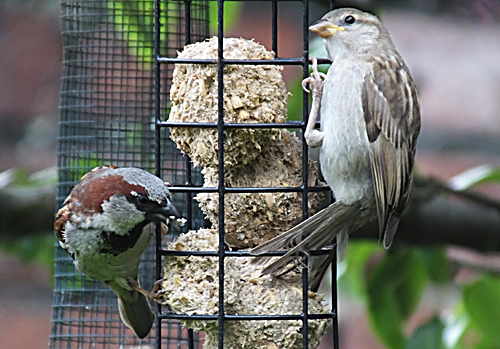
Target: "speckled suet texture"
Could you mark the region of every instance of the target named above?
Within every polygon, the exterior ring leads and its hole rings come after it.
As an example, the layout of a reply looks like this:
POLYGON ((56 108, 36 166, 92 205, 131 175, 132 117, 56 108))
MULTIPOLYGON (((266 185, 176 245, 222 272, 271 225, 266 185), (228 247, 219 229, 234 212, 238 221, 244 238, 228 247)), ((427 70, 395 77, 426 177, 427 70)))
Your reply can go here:
MULTIPOLYGON (((230 314, 248 315, 291 314, 300 314, 302 310, 302 290, 300 273, 292 272, 278 279, 268 276, 258 278, 263 267, 251 263, 251 258, 235 257, 227 257, 225 267, 225 313, 230 314)), ((214 315, 218 314, 218 257, 179 257, 167 256, 165 262, 164 277, 166 281, 162 284, 162 302, 168 305, 174 313, 185 314, 201 314, 214 315)), ((301 321, 225 321, 225 335, 224 348, 237 349, 242 348, 251 349, 274 348, 287 349, 302 348, 301 321)), ((218 232, 212 229, 202 229, 184 234, 168 245, 167 250, 186 251, 218 251, 218 232)), ((183 323, 194 330, 206 332, 205 349, 217 349, 217 321, 207 321, 191 320, 183 323)), ((309 348, 316 348, 325 332, 330 320, 310 320, 309 325, 309 348)), ((308 295, 309 313, 322 313, 326 311, 322 295, 311 292, 308 295)))
MULTIPOLYGON (((284 123, 286 119, 286 105, 288 93, 282 75, 282 67, 274 65, 225 65, 224 70, 224 121, 236 123, 284 123)), ((218 122, 218 93, 217 64, 175 64, 170 94, 171 106, 169 122, 218 122)), ((277 136, 280 130, 272 129, 229 129, 225 131, 224 150, 224 163, 226 168, 244 165, 256 158, 259 154, 263 145, 277 136)), ((171 127, 171 138, 180 150, 191 157, 195 166, 217 167, 218 136, 216 128, 187 128, 171 127)), ((224 38, 224 57, 228 59, 260 59, 273 60, 274 53, 266 50, 265 47, 251 40, 232 38, 224 38)), ((203 42, 188 45, 178 54, 178 58, 201 59, 217 59, 217 46, 219 40, 215 37, 203 42)))
MULTIPOLYGON (((251 248, 271 239, 301 222, 302 218, 302 194, 295 192, 277 192, 273 193, 238 193, 225 195, 225 240, 231 247, 240 248, 251 248)), ((263 146, 261 154, 251 162, 242 168, 225 170, 225 186, 230 187, 297 187, 302 185, 302 142, 292 133, 287 130, 280 130, 277 137, 263 146)), ((217 193, 200 193, 196 197, 205 216, 212 223, 214 228, 218 228, 219 197, 217 193)), ((204 187, 216 187, 218 183, 218 173, 216 168, 203 168, 204 187)), ((308 202, 309 206, 309 214, 315 214, 319 209, 323 195, 319 193, 310 193, 308 202)), ((309 161, 309 186, 320 185, 317 169, 312 161, 309 161)))

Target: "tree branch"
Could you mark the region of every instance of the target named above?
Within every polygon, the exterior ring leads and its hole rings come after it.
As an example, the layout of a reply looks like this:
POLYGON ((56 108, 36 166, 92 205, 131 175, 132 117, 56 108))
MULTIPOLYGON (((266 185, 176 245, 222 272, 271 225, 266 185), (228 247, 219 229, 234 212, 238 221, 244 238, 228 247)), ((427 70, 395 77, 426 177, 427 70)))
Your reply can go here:
POLYGON ((0 188, 0 238, 16 238, 31 235, 50 232, 53 230, 53 223, 55 204, 55 184, 47 184, 42 186, 17 188, 10 187, 0 188))
MULTIPOLYGON (((414 187, 408 210, 402 217, 399 229, 395 239, 395 243, 410 243, 422 245, 429 244, 443 244, 460 246, 483 252, 500 252, 500 202, 473 191, 457 191, 450 188, 443 182, 435 178, 416 177, 414 187)), ((55 185, 49 184, 38 187, 0 187, 0 236, 12 238, 44 232, 52 231, 55 197, 55 185)), ((354 233, 351 238, 358 239, 364 238, 378 239, 378 227, 375 221, 354 233)))
MULTIPOLYGON (((416 179, 408 210, 403 214, 394 243, 402 242, 420 244, 446 244, 460 246, 484 252, 491 251, 500 251, 500 202, 470 190, 460 192, 452 189, 442 182, 434 178, 425 178, 421 177, 416 179)), ((378 238, 378 226, 373 222, 351 235, 353 238, 378 238)))
POLYGON ((462 267, 470 269, 481 272, 485 272, 497 274, 500 274, 500 256, 497 254, 490 255, 486 253, 481 253, 474 251, 461 247, 449 247, 447 250, 447 255, 450 260, 462 267))

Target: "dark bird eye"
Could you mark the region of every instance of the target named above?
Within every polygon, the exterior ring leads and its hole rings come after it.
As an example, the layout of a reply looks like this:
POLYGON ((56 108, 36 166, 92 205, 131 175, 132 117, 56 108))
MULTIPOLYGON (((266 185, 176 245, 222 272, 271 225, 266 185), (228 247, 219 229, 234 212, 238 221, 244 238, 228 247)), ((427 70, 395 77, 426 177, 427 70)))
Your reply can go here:
POLYGON ((144 196, 138 196, 137 198, 137 202, 140 206, 144 206, 148 204, 149 202, 148 198, 147 198, 144 196))
POLYGON ((356 20, 355 19, 352 15, 347 15, 349 16, 346 16, 344 20, 346 22, 344 23, 351 24, 355 23, 356 20))

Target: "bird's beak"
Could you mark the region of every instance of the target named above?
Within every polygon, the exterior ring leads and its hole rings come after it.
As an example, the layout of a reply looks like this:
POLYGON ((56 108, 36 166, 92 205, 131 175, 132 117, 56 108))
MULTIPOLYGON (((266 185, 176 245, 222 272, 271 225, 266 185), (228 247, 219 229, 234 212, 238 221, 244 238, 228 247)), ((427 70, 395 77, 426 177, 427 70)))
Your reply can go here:
POLYGON ((180 215, 176 208, 170 200, 169 200, 167 205, 158 208, 153 211, 149 212, 148 214, 152 216, 152 218, 157 218, 153 220, 165 221, 167 222, 170 220, 182 217, 180 215))
POLYGON ((321 19, 309 27, 309 30, 313 32, 321 37, 325 39, 334 35, 339 31, 344 31, 345 27, 337 26, 333 24, 327 20, 323 19, 321 19))

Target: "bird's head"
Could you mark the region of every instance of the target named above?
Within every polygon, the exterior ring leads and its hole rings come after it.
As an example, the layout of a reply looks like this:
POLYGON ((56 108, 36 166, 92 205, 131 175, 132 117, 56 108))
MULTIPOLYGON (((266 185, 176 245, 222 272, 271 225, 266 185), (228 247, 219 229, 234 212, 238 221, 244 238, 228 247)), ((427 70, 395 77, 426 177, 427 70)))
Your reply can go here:
POLYGON ((377 17, 371 14, 352 8, 339 8, 328 13, 315 23, 308 28, 324 39, 329 57, 332 61, 338 56, 346 53, 359 54, 366 54, 377 48, 377 45, 384 44, 384 39, 390 42, 390 38, 385 28, 377 17))
POLYGON ((171 196, 166 184, 162 180, 146 171, 136 168, 118 168, 105 166, 97 168, 85 175, 70 194, 64 205, 69 206, 73 216, 73 223, 84 229, 100 229, 104 231, 112 231, 120 235, 126 234, 139 223, 146 222, 167 222, 173 218, 179 218, 179 214, 171 202, 171 196))

